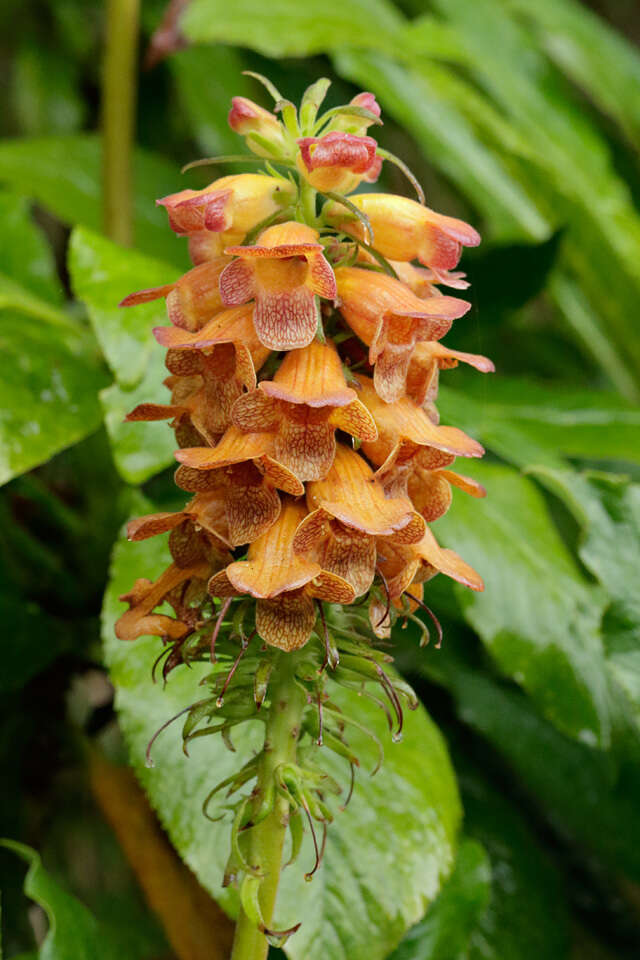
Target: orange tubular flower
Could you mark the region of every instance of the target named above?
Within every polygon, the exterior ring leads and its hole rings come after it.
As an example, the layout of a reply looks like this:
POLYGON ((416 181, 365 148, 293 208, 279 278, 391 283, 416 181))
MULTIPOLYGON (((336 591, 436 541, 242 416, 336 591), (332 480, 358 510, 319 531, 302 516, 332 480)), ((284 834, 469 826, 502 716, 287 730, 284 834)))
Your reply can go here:
POLYGON ((176 473, 176 484, 189 492, 216 491, 224 501, 230 543, 234 546, 254 541, 276 521, 280 513, 281 504, 276 488, 299 497, 305 490, 299 478, 275 459, 273 438, 265 434, 244 434, 233 425, 225 433, 215 447, 202 447, 186 448, 176 452, 176 458, 181 464, 176 473))
POLYGON ((369 361, 374 367, 374 381, 376 389, 382 398, 391 404, 405 393, 407 373, 416 342, 438 340, 448 332, 453 320, 462 316, 470 309, 470 304, 457 298, 439 295, 425 299, 418 298, 405 284, 387 275, 355 267, 340 267, 335 271, 340 311, 351 328, 369 348, 369 361))
MULTIPOLYGON (((350 199, 368 219, 374 235, 374 246, 383 256, 395 261, 409 261, 417 259, 423 264, 437 270, 452 270, 457 266, 463 246, 474 247, 480 243, 481 239, 477 231, 463 221, 439 214, 413 200, 393 195, 365 193, 350 199)), ((365 240, 365 232, 363 224, 345 211, 345 206, 329 200, 324 209, 324 216, 332 226, 365 240)))
POLYGON ((294 549, 302 555, 313 557, 326 568, 342 576, 352 584, 358 596, 365 593, 373 581, 376 562, 375 537, 382 537, 385 541, 408 544, 419 541, 425 532, 425 523, 406 497, 386 498, 382 487, 374 479, 373 472, 364 459, 344 445, 338 444, 333 466, 324 480, 310 483, 307 488, 307 503, 311 512, 300 524, 294 542, 294 549))
POLYGON ((180 602, 176 594, 193 580, 203 581, 211 572, 210 564, 201 562, 190 567, 181 567, 173 563, 154 583, 142 578, 138 579, 129 593, 121 595, 119 599, 129 604, 129 608, 116 622, 115 631, 118 638, 124 640, 133 640, 143 636, 157 636, 174 640, 178 640, 186 634, 193 625, 184 604, 180 602), (173 618, 163 614, 153 614, 152 610, 167 600, 174 608, 178 617, 173 618))
POLYGON ((247 232, 258 223, 293 201, 295 189, 292 183, 261 174, 240 174, 220 178, 202 190, 187 189, 158 200, 157 204, 165 207, 168 213, 170 226, 180 236, 200 235, 207 232, 215 234, 215 238, 205 238, 206 259, 221 255, 225 246, 242 241, 247 232))
POLYGON ((220 290, 224 304, 237 305, 255 299, 254 324, 260 341, 267 347, 274 350, 289 350, 307 346, 314 338, 318 325, 318 313, 315 295, 332 300, 336 297, 335 277, 319 243, 317 231, 305 225, 292 221, 267 228, 259 237, 259 243, 254 246, 227 247, 226 254, 238 256, 220 275, 220 290))
POLYGON ((355 136, 347 132, 333 131, 321 137, 310 137, 302 138, 297 141, 300 151, 298 162, 298 167, 309 184, 320 191, 338 191, 350 194, 362 181, 375 182, 378 178, 382 164, 381 158, 377 156, 377 143, 373 138, 366 136, 355 136))
POLYGON ((363 443, 363 450, 371 461, 379 467, 375 477, 382 485, 387 496, 396 497, 400 496, 409 497, 415 508, 427 522, 431 522, 447 512, 451 502, 451 484, 476 497, 483 497, 487 494, 482 485, 470 478, 445 469, 452 464, 456 456, 478 457, 484 453, 482 446, 458 429, 434 424, 422 409, 406 397, 393 404, 387 404, 380 399, 368 378, 360 377, 361 399, 372 415, 378 429, 377 441, 363 443))
POLYGON ((261 366, 269 354, 256 337, 249 308, 242 307, 220 312, 202 328, 193 333, 179 327, 156 327, 153 332, 159 343, 168 348, 167 365, 173 376, 164 382, 172 389, 172 403, 168 405, 142 403, 128 415, 127 420, 160 420, 173 418, 177 424, 188 418, 203 440, 215 443, 231 423, 231 408, 244 389, 254 389, 256 385, 255 369, 261 366))
POLYGON ((190 270, 174 283, 129 294, 118 306, 129 307, 166 297, 167 313, 172 324, 189 331, 197 331, 223 307, 218 285, 220 274, 229 261, 227 257, 217 257, 190 270))
POLYGON ((293 551, 293 542, 295 533, 306 513, 304 506, 286 500, 278 521, 249 547, 247 560, 232 563, 211 578, 207 587, 213 596, 225 597, 249 594, 257 599, 256 612, 256 629, 262 639, 272 646, 287 651, 297 650, 306 644, 316 621, 315 598, 333 603, 348 604, 354 600, 354 589, 345 579, 323 568, 321 564, 301 557, 293 551))
MULTIPOLYGON (((333 120, 331 125, 333 129, 349 133, 358 136, 364 136, 370 125, 377 121, 353 114, 346 113, 336 116, 333 120)), ((381 108, 377 102, 374 94, 370 92, 362 92, 351 99, 350 104, 358 108, 363 108, 367 110, 376 118, 380 118, 381 114, 381 108)))
POLYGON ((318 480, 326 476, 333 463, 336 449, 335 430, 340 429, 361 440, 376 440, 377 432, 372 417, 357 397, 356 392, 347 386, 335 346, 315 341, 307 347, 287 353, 273 381, 261 381, 258 389, 239 398, 232 409, 233 423, 245 432, 265 432, 273 435, 275 457, 302 481, 318 480))

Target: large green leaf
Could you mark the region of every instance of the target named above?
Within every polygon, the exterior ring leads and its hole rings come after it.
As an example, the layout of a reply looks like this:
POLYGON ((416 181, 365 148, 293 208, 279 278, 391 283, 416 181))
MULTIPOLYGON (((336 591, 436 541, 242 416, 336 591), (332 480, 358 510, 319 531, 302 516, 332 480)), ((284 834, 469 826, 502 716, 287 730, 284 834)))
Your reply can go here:
POLYGON ((640 462, 640 409, 614 394, 538 384, 523 379, 492 377, 489 381, 476 377, 464 377, 464 390, 453 389, 445 384, 440 391, 440 405, 444 419, 467 430, 500 456, 522 467, 537 465, 560 467, 566 464, 565 457, 640 462))
POLYGON ((535 24, 538 37, 549 57, 592 97, 601 109, 615 118, 630 139, 637 144, 640 140, 640 104, 637 94, 640 83, 640 56, 635 47, 584 4, 573 0, 536 0, 535 5, 522 0, 504 0, 505 8, 513 10, 535 24))
POLYGON ((471 936, 488 904, 491 894, 491 864, 483 845, 466 837, 461 843, 453 872, 426 917, 409 932, 396 951, 391 955, 390 960, 462 960, 467 957, 471 936))
POLYGON ((97 392, 105 383, 104 374, 91 351, 87 350, 84 338, 46 321, 22 315, 13 310, 1 310, 0 315, 0 435, 2 450, 0 458, 0 483, 41 463, 57 452, 85 437, 100 425, 101 415, 97 392))
POLYGON ((25 893, 45 910, 49 924, 49 931, 37 954, 38 960, 141 960, 140 954, 134 951, 130 952, 124 948, 123 934, 98 922, 84 905, 60 886, 44 868, 38 853, 29 847, 14 841, 2 840, 1 844, 27 861, 29 866, 24 885, 25 893))
POLYGON ((321 0, 314 0, 301 4, 293 0, 274 0, 266 6, 256 0, 239 0, 231 7, 222 0, 192 0, 181 20, 181 27, 187 38, 193 42, 218 42, 256 49, 262 54, 275 58, 286 56, 303 56, 349 46, 358 46, 385 49, 399 31, 402 20, 397 10, 385 0, 354 0, 337 7, 329 7, 321 0))
MULTIPOLYGON (((290 957, 311 960, 342 955, 370 960, 382 960, 423 913, 452 865, 454 840, 459 817, 459 804, 453 774, 441 736, 422 708, 408 716, 403 743, 392 745, 381 712, 349 694, 340 703, 379 735, 385 744, 385 763, 374 779, 359 774, 352 802, 330 828, 323 865, 310 885, 302 879, 303 867, 289 868, 283 873, 277 923, 302 922, 302 928, 286 945, 290 957)), ((157 575, 167 561, 167 551, 153 541, 134 544, 121 543, 116 547, 103 616, 105 654, 116 690, 116 704, 134 766, 178 852, 208 890, 232 914, 236 911, 236 893, 220 886, 228 850, 230 823, 209 823, 201 813, 201 802, 215 783, 239 768, 259 743, 260 729, 250 725, 233 738, 237 752, 231 755, 215 737, 195 743, 188 760, 182 755, 179 729, 169 728, 154 746, 154 769, 144 767, 144 749, 153 732, 170 716, 202 695, 198 682, 207 668, 175 671, 165 690, 151 682, 150 671, 159 643, 149 637, 128 645, 114 639, 113 624, 122 607, 117 596, 129 590, 136 577, 157 575)), ((345 771, 342 762, 326 757, 326 767, 344 783, 345 771)), ((308 836, 301 855, 303 863, 313 861, 308 836)), ((366 742, 358 740, 354 747, 367 757, 366 742)), ((141 513, 150 506, 140 502, 141 513)))
POLYGON ((530 795, 539 811, 561 835, 597 857, 615 873, 623 873, 640 883, 640 766, 636 763, 623 763, 619 768, 612 755, 565 738, 554 726, 543 719, 529 700, 516 690, 508 688, 469 666, 446 650, 443 657, 423 663, 453 693, 461 719, 491 743, 508 764, 520 784, 530 795))
POLYGON ((241 73, 248 65, 238 50, 221 46, 215 48, 191 46, 175 54, 169 61, 182 107, 188 121, 190 132, 205 155, 237 154, 244 151, 243 140, 229 127, 228 118, 231 96, 251 96, 253 92, 252 82, 241 73))
POLYGON ((489 855, 492 879, 490 900, 486 910, 480 914, 477 926, 471 933, 468 955, 469 960, 538 960, 569 960, 568 916, 559 874, 539 845, 522 815, 509 801, 474 769, 459 759, 457 763, 465 811, 465 826, 468 834, 483 845, 489 855))
POLYGON ((56 273, 52 251, 43 234, 30 217, 29 206, 25 198, 15 194, 2 191, 0 195, 0 216, 3 232, 3 242, 0 246, 0 273, 31 294, 53 305, 59 305, 63 298, 63 288, 56 273))
POLYGON ((584 742, 606 746, 610 736, 610 713, 604 651, 600 624, 606 600, 603 591, 586 583, 559 536, 543 499, 532 481, 504 466, 478 463, 469 471, 488 488, 488 497, 480 502, 459 494, 450 512, 434 524, 437 537, 454 548, 485 577, 486 591, 478 595, 466 591, 462 599, 465 617, 481 637, 502 672, 525 688, 543 714, 566 733, 584 742))
MULTIPOLYGON (((65 223, 71 225, 80 224, 97 231, 101 230, 103 216, 101 194, 101 147, 99 138, 94 135, 71 135, 62 137, 12 139, 0 142, 0 180, 16 191, 36 200, 65 223)), ((135 228, 137 245, 144 251, 183 266, 188 265, 185 241, 178 239, 168 227, 165 212, 155 206, 155 199, 187 186, 181 180, 177 164, 138 149, 135 155, 135 228)))
POLYGON ((69 267, 75 294, 86 304, 94 331, 116 380, 114 384, 101 394, 106 426, 112 443, 114 458, 121 474, 130 483, 140 483, 171 463, 175 440, 164 423, 125 423, 124 418, 139 402, 167 402, 168 396, 161 383, 167 374, 164 365, 164 350, 153 340, 152 327, 167 323, 163 299, 131 308, 121 308, 117 305, 127 294, 136 290, 173 282, 179 274, 175 267, 118 246, 105 238, 79 226, 72 234, 69 250, 69 267))
POLYGON ((640 730, 640 597, 637 590, 637 577, 640 566, 640 485, 629 482, 627 478, 601 473, 576 474, 568 471, 537 468, 535 475, 565 501, 583 530, 578 552, 584 565, 608 592, 609 604, 603 624, 608 669, 616 686, 627 697, 636 728, 640 730))

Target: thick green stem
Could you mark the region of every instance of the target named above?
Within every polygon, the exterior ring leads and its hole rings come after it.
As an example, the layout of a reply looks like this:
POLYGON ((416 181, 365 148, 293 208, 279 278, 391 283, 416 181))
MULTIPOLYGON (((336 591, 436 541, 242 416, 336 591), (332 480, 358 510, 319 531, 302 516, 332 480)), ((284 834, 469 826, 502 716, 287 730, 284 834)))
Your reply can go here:
MULTIPOLYGON (((257 785, 256 808, 273 778, 276 768, 283 763, 295 761, 305 696, 294 680, 295 654, 282 653, 275 664, 270 692, 271 702, 265 733, 264 751, 260 763, 257 785)), ((250 862, 259 868, 264 877, 260 887, 260 907, 265 924, 269 926, 272 921, 282 863, 282 855, 289 813, 289 804, 285 798, 276 795, 274 809, 266 819, 251 829, 250 862)), ((265 937, 241 909, 237 923, 231 960, 265 960, 269 947, 265 937)))
POLYGON ((107 0, 106 42, 103 81, 102 114, 103 149, 103 216, 105 233, 113 240, 128 247, 133 241, 133 195, 132 150, 134 131, 137 78, 137 56, 140 0, 107 0))

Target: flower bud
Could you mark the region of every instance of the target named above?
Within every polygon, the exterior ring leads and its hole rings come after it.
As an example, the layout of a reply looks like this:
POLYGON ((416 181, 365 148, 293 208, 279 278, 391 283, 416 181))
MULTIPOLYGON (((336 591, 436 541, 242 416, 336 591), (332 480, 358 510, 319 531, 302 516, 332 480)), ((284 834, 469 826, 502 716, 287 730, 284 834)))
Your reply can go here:
POLYGON ((243 97, 233 97, 228 119, 231 129, 245 138, 248 147, 256 154, 263 157, 273 157, 287 153, 287 144, 283 127, 274 114, 268 111, 251 100, 243 97))
MULTIPOLYGON (((374 121, 370 120, 365 117, 359 117, 355 115, 341 114, 334 119, 331 124, 331 129, 359 136, 364 136, 370 126, 374 121)), ((350 100, 350 105, 364 108, 379 118, 381 114, 381 108, 377 102, 374 94, 369 92, 362 92, 350 100)))
POLYGON ((377 143, 373 138, 366 136, 357 136, 337 131, 332 131, 319 138, 311 137, 302 138, 297 141, 300 148, 297 164, 301 173, 312 186, 321 191, 334 191, 345 193, 353 191, 361 181, 374 182, 380 174, 381 161, 377 154, 377 143))

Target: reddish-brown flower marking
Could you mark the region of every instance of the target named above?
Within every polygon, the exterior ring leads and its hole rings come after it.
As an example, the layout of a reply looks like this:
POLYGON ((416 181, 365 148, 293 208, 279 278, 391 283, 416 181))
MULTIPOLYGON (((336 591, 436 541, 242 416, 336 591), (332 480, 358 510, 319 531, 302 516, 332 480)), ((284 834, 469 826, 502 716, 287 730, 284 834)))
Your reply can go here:
POLYGON ((255 370, 263 364, 270 352, 256 338, 249 307, 242 307, 222 311, 200 329, 193 333, 178 327, 156 327, 153 332, 159 343, 168 348, 167 366, 174 375, 164 382, 172 389, 172 403, 168 405, 142 403, 128 415, 127 420, 159 420, 173 418, 175 425, 188 419, 203 440, 214 444, 231 423, 231 409, 244 389, 254 389, 256 384, 255 370))
POLYGON ((414 543, 424 535, 425 523, 406 497, 387 498, 381 485, 374 480, 373 472, 364 459, 355 452, 342 444, 338 444, 334 464, 325 479, 307 485, 307 503, 311 512, 302 522, 296 534, 294 549, 302 555, 311 556, 352 583, 358 595, 366 592, 372 582, 375 569, 375 537, 383 537, 391 542, 414 543))
POLYGON ((340 311, 351 328, 369 348, 369 361, 374 367, 374 382, 377 391, 386 402, 392 403, 404 394, 408 368, 416 343, 425 340, 438 340, 448 332, 454 319, 461 317, 469 310, 471 304, 457 298, 439 295, 426 299, 419 298, 404 284, 390 276, 356 267, 339 267, 336 272, 340 311))
POLYGON ((256 390, 239 398, 232 411, 233 422, 243 431, 270 433, 274 438, 275 457, 302 481, 317 480, 325 476, 331 467, 335 456, 335 430, 340 429, 362 440, 375 440, 377 433, 372 417, 359 400, 355 391, 347 386, 335 346, 314 341, 307 347, 289 352, 284 359, 273 381, 262 381, 256 390))
POLYGON ((220 275, 220 289, 223 301, 229 305, 243 304, 254 298, 254 322, 259 339, 267 347, 274 350, 289 350, 306 346, 313 340, 318 326, 318 313, 315 299, 316 295, 328 299, 335 299, 336 293, 335 277, 319 243, 317 231, 303 224, 292 221, 267 228, 259 237, 259 244, 252 246, 227 248, 226 253, 238 256, 220 275))
POLYGON ((228 117, 230 128, 247 139, 247 144, 253 152, 260 156, 271 157, 278 153, 285 153, 287 146, 283 128, 276 116, 251 100, 243 97, 234 97, 228 117), (264 140, 268 141, 268 146, 264 144, 264 140))
MULTIPOLYGON (((457 266, 463 246, 477 246, 481 239, 477 231, 463 221, 439 214, 411 199, 394 195, 363 193, 350 199, 368 219, 374 234, 374 247, 390 260, 407 261, 417 259, 425 265, 440 270, 452 270, 457 266)), ((335 201, 329 201, 324 207, 324 215, 332 225, 365 240, 364 225, 335 201)))
POLYGON ((279 519, 271 528, 249 547, 247 560, 232 563, 209 581, 209 590, 213 595, 222 597, 248 594, 256 598, 256 627, 260 636, 270 645, 289 651, 302 647, 308 640, 316 620, 315 598, 335 603, 348 604, 354 600, 354 590, 346 580, 323 568, 321 564, 297 555, 293 549, 294 534, 306 512, 303 505, 286 499, 279 519))
POLYGON ((232 425, 225 433, 215 447, 186 448, 176 452, 176 459, 183 465, 176 471, 176 482, 181 488, 192 492, 203 491, 216 491, 224 501, 230 543, 234 546, 254 541, 276 521, 280 512, 280 499, 276 488, 299 497, 304 491, 304 486, 296 476, 276 459, 272 436, 257 433, 245 434, 232 425))

